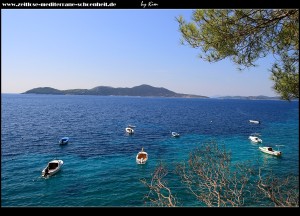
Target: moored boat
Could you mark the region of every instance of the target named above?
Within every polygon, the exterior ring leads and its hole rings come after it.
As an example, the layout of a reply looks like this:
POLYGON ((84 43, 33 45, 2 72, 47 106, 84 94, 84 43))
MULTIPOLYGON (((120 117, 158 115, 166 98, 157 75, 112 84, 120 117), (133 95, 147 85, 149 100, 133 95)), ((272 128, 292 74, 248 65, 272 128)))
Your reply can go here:
POLYGON ((128 134, 133 134, 134 133, 134 129, 130 127, 126 127, 125 130, 128 134))
POLYGON ((51 176, 57 173, 61 168, 63 164, 63 162, 64 161, 60 160, 55 159, 55 160, 50 161, 44 169, 43 168, 42 175, 44 177, 51 176))
POLYGON ((172 136, 175 137, 179 137, 181 135, 179 133, 175 132, 171 132, 172 136))
POLYGON ((281 156, 282 154, 282 152, 281 151, 277 151, 275 150, 271 147, 259 147, 260 150, 265 153, 276 156, 281 156))
POLYGON ((249 139, 253 142, 258 143, 262 143, 262 139, 260 138, 256 135, 250 135, 248 139, 249 139))
POLYGON ((148 156, 147 151, 146 153, 142 147, 142 150, 139 152, 138 153, 136 157, 136 160, 137 164, 144 164, 146 163, 148 159, 148 156))
POLYGON ((62 145, 67 144, 69 141, 69 137, 64 137, 60 139, 59 144, 62 145))
POLYGON ((256 120, 249 120, 250 123, 259 124, 260 124, 260 121, 256 120))

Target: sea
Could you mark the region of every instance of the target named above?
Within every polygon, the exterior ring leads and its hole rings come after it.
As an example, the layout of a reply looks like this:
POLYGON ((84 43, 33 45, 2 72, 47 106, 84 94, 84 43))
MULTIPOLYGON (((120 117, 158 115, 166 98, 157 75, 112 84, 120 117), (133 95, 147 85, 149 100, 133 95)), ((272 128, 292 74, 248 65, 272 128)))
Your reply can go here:
POLYGON ((267 167, 279 176, 295 175, 299 177, 299 101, 223 99, 134 97, 100 96, 64 95, 7 94, 1 94, 1 207, 140 207, 148 205, 145 198, 150 191, 142 182, 143 178, 149 183, 156 167, 162 162, 167 168, 170 182, 168 185, 177 198, 179 206, 196 207, 201 205, 178 180, 174 171, 175 165, 188 160, 189 153, 203 144, 212 140, 225 146, 230 151, 233 162, 260 160, 267 161, 267 167), (49 161, 60 158, 65 164, 57 174, 48 178, 41 177, 41 173, 49 161), (260 152, 258 146, 280 147, 282 157, 277 157, 260 152), (136 164, 136 155, 143 147, 150 157, 145 165, 136 164), (253 144, 248 138, 251 133, 260 133, 263 144, 253 144), (126 134, 125 129, 128 124, 136 126, 134 135, 126 134), (59 145, 59 139, 66 136, 70 138, 69 143, 65 145, 59 145), (179 133, 181 137, 175 138, 170 135, 172 131, 179 133), (249 123, 249 120, 260 120, 260 124, 249 123))

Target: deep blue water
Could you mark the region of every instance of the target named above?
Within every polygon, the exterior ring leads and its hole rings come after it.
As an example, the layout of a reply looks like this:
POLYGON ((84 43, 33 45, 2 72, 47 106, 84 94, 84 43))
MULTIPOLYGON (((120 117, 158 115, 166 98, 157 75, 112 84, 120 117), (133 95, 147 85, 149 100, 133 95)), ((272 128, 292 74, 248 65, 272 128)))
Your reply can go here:
MULTIPOLYGON (((143 178, 149 179, 157 163, 161 161, 172 169, 175 162, 179 162, 187 158, 189 152, 203 142, 213 139, 220 143, 225 144, 227 149, 231 151, 233 161, 252 160, 258 158, 268 161, 268 166, 282 176, 289 174, 299 175, 299 102, 293 102, 270 100, 230 100, 208 99, 160 98, 124 97, 32 95, 12 94, 2 94, 1 117, 1 206, 144 206, 143 196, 149 191, 139 180, 143 178), (55 158, 61 159, 65 162, 62 170, 57 174, 47 179, 41 177, 41 172, 48 162, 55 158), (258 150, 258 146, 274 146, 285 145, 280 149, 283 153, 282 157, 276 157, 264 154, 258 150), (136 165, 135 156, 142 147, 149 153, 149 159, 146 165, 136 165), (264 144, 252 144, 247 137, 254 132, 261 133, 264 144), (129 124, 136 125, 135 134, 131 136, 125 133, 125 127, 129 124), (62 147, 58 143, 59 139, 65 136, 70 137, 70 143, 62 147), (248 123, 249 119, 257 119, 263 123, 257 125, 248 123), (181 138, 172 138, 170 131, 175 131, 181 134, 181 138)), ((173 190, 178 194, 183 206, 199 206, 180 186, 173 185, 173 190)))

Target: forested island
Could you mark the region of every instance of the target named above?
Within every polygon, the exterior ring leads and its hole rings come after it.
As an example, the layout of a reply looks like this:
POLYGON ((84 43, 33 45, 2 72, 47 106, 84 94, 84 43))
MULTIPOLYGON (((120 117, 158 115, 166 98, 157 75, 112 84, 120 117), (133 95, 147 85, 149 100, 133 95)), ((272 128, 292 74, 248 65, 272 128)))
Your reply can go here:
POLYGON ((106 86, 100 86, 90 89, 79 89, 59 90, 54 88, 48 87, 40 87, 29 90, 22 94, 44 94, 65 95, 88 95, 111 96, 130 96, 153 97, 170 97, 193 98, 210 98, 205 96, 189 94, 185 94, 177 93, 161 87, 154 87, 149 85, 143 84, 144 85, 137 86, 130 88, 117 88, 106 86))
MULTIPOLYGON (((88 95, 111 96, 129 96, 152 97, 168 97, 191 98, 209 98, 211 97, 199 95, 177 93, 162 87, 154 87, 150 85, 143 84, 143 85, 136 86, 131 88, 117 88, 106 86, 100 86, 90 89, 77 89, 59 90, 54 88, 48 87, 42 87, 34 88, 21 94, 42 94, 63 95, 88 95)), ((280 97, 272 97, 261 95, 257 96, 225 96, 215 97, 215 99, 236 99, 257 100, 280 100, 280 97)))

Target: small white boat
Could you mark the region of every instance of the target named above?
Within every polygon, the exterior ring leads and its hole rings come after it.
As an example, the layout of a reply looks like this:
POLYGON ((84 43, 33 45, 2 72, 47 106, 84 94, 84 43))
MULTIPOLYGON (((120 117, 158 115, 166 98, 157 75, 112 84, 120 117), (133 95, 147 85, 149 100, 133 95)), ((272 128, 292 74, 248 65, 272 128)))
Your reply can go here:
POLYGON ((134 129, 130 127, 126 127, 125 130, 128 134, 133 134, 134 133, 134 129))
POLYGON ((69 137, 64 137, 60 139, 59 144, 62 145, 67 144, 69 141, 69 137))
POLYGON ((63 164, 63 161, 61 160, 53 160, 49 162, 47 166, 43 169, 42 174, 43 177, 51 176, 57 173, 61 168, 63 164))
POLYGON ((175 137, 179 137, 181 135, 179 133, 175 132, 171 132, 172 136, 175 137))
POLYGON ((252 135, 248 137, 250 138, 247 139, 249 139, 253 142, 258 143, 262 143, 262 139, 261 139, 257 136, 252 135))
POLYGON ((260 121, 256 120, 249 120, 250 123, 259 124, 260 124, 260 121))
POLYGON ((146 153, 142 147, 142 150, 139 152, 138 153, 136 157, 136 160, 137 164, 144 164, 146 163, 148 159, 148 156, 147 151, 146 153))
POLYGON ((265 153, 276 156, 281 156, 282 154, 282 152, 281 151, 277 151, 275 150, 271 147, 259 147, 260 150, 265 153))

